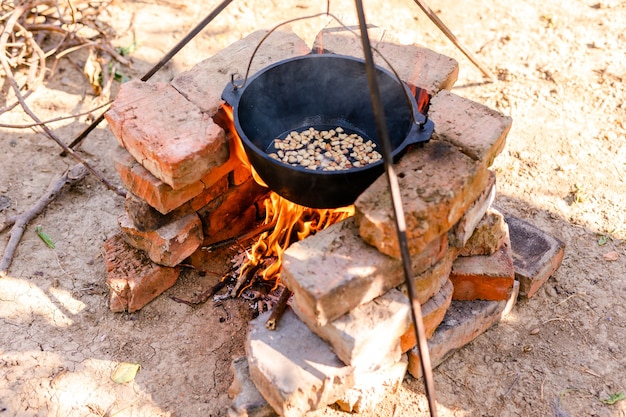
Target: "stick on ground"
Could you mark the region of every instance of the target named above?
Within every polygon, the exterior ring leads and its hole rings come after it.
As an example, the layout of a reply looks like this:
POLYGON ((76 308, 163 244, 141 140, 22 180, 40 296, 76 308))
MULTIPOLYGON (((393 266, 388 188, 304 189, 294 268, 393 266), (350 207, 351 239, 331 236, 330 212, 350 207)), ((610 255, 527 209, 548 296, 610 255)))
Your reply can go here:
POLYGON ((14 253, 29 222, 39 215, 49 203, 53 201, 58 196, 65 185, 71 185, 84 178, 88 171, 83 164, 79 163, 66 171, 61 175, 55 178, 41 198, 29 209, 23 213, 17 216, 12 216, 5 221, 6 226, 13 224, 10 234, 10 238, 0 263, 0 277, 6 276, 14 255, 14 253))

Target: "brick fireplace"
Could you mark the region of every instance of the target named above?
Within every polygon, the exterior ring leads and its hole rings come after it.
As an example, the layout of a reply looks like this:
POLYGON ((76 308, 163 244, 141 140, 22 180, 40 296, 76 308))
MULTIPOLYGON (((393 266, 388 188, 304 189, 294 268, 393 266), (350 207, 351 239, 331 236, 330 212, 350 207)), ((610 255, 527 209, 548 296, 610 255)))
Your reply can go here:
MULTIPOLYGON (((512 118, 450 92, 458 76, 458 64, 452 59, 422 47, 381 41, 374 44, 406 83, 426 89, 432 97, 428 115, 436 126, 431 142, 409 149, 396 165, 404 207, 411 260, 434 367, 497 322, 512 308, 519 294, 530 298, 560 264, 564 249, 562 243, 518 219, 507 217, 492 205, 496 191, 496 175, 489 168, 504 147, 512 118), (544 242, 531 267, 526 261, 533 249, 515 242, 517 237, 544 242)), ((397 389, 407 371, 415 377, 421 375, 401 263, 386 178, 380 177, 355 201, 355 215, 290 246, 285 253, 281 281, 294 293, 290 306, 274 332, 265 328, 266 313, 250 323, 245 356, 233 362, 234 376, 232 416, 265 411, 291 417, 335 403, 346 411, 371 411, 386 393, 397 389)), ((119 217, 120 233, 105 242, 111 311, 137 311, 175 283, 184 263, 202 268, 206 255, 202 247, 247 233, 263 218, 263 202, 270 191, 256 183, 249 170, 237 159, 231 134, 216 120, 222 102, 220 95, 234 72, 244 74, 252 52, 266 32, 259 30, 164 84, 133 81, 124 84, 106 117, 119 145, 110 155, 128 193, 126 209, 119 217)), ((252 73, 274 62, 316 51, 362 57, 360 39, 340 29, 322 30, 311 47, 292 32, 272 32, 252 63, 252 73)), ((371 28, 370 39, 382 39, 382 32, 371 28)))

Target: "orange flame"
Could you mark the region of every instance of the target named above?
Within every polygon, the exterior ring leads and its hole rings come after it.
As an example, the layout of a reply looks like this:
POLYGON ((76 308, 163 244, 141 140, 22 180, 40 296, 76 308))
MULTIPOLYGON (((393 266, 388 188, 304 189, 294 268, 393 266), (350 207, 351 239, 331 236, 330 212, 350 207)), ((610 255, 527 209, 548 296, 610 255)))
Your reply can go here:
MULTIPOLYGON (((292 243, 303 239, 331 225, 354 215, 354 206, 331 209, 315 209, 306 207, 290 202, 272 191, 265 201, 265 218, 262 226, 274 225, 270 231, 262 233, 248 252, 248 261, 241 267, 237 287, 235 291, 239 294, 254 283, 253 277, 257 276, 266 281, 274 281, 276 286, 278 285, 282 264, 283 253, 292 243)), ((240 138, 234 126, 232 108, 227 105, 222 105, 223 113, 232 138, 231 150, 235 152, 238 159, 250 169, 255 180, 261 185, 267 187, 251 165, 246 155, 240 138)))

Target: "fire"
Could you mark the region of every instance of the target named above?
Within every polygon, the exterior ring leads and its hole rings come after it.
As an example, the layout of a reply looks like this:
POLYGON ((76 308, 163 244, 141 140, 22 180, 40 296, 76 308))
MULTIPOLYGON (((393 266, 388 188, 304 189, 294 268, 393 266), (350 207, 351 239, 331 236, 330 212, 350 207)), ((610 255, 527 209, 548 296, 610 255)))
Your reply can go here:
MULTIPOLYGON (((353 215, 355 206, 331 209, 317 209, 305 207, 291 202, 271 191, 265 202, 265 218, 262 226, 271 226, 270 230, 262 233, 247 253, 248 261, 241 267, 235 290, 237 294, 254 284, 256 278, 270 282, 274 282, 274 287, 278 285, 281 271, 283 254, 290 245, 353 215)), ((234 126, 232 108, 223 104, 222 108, 232 139, 231 149, 242 163, 249 168, 256 182, 261 185, 266 186, 249 162, 242 144, 234 126)))

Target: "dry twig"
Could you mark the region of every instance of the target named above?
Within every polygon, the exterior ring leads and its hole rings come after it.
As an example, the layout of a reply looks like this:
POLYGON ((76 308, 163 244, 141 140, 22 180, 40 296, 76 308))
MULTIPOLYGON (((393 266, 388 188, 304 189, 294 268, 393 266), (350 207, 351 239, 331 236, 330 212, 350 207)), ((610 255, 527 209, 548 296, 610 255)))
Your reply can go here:
POLYGON ((287 306, 288 301, 292 294, 292 291, 285 287, 282 292, 280 297, 277 303, 274 307, 265 325, 267 329, 272 330, 276 330, 278 322, 284 313, 287 306))
POLYGON ((70 185, 75 183, 84 177, 88 172, 82 164, 77 164, 56 178, 50 185, 43 196, 29 209, 20 215, 8 218, 2 230, 13 224, 10 234, 10 238, 1 261, 0 262, 0 277, 6 276, 14 255, 14 253, 29 222, 41 213, 47 205, 57 197, 65 185, 70 185))

